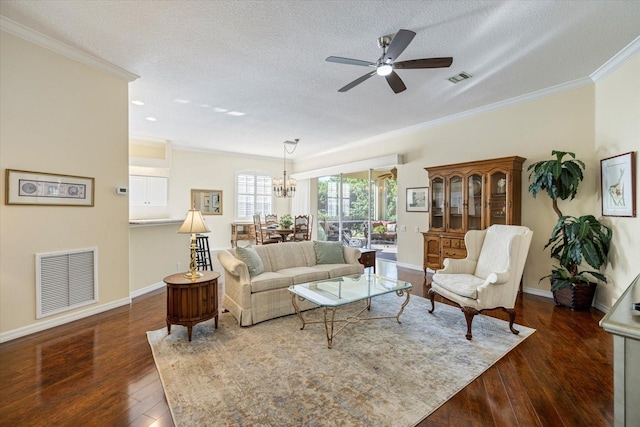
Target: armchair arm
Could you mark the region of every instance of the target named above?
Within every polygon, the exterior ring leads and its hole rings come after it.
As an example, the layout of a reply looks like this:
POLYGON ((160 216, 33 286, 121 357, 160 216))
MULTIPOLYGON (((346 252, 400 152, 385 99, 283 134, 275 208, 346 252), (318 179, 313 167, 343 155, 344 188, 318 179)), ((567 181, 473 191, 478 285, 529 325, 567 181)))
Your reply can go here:
POLYGON ((444 268, 436 271, 436 273, 441 274, 473 274, 476 267, 477 261, 466 258, 464 259, 460 259, 446 258, 443 262, 444 268))
POLYGON ((489 284, 500 285, 505 283, 509 281, 511 277, 511 271, 509 270, 505 270, 507 271, 490 273, 486 280, 485 284, 489 284))

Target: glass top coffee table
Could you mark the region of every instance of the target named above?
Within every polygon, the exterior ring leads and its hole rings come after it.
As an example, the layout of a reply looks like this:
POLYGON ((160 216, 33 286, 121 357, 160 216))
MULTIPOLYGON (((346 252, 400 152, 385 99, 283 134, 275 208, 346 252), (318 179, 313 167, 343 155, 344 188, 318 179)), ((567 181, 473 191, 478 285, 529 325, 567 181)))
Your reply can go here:
POLYGON ((302 324, 301 331, 306 324, 319 323, 324 323, 328 344, 328 348, 332 348, 332 339, 350 323, 354 323, 364 320, 395 318, 400 323, 399 319, 410 298, 411 284, 400 280, 388 278, 374 274, 363 273, 290 286, 288 290, 292 293, 292 303, 302 324), (371 299, 378 296, 394 292, 399 297, 407 295, 396 316, 360 317, 363 313, 371 308, 371 299), (323 307, 323 320, 306 322, 295 300, 307 300, 323 307), (366 306, 359 311, 344 318, 336 319, 336 311, 339 307, 366 299, 366 306), (338 329, 334 329, 335 322, 345 322, 338 329))

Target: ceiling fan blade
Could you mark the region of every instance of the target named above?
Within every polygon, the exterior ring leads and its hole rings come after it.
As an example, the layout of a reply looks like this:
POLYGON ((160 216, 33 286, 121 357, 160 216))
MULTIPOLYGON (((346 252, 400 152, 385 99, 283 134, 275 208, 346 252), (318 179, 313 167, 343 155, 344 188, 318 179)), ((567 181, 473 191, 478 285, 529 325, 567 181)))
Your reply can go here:
POLYGON ((452 64, 453 58, 451 57, 443 57, 441 58, 432 58, 420 59, 397 62, 393 64, 393 69, 414 69, 437 68, 444 68, 448 67, 452 64))
POLYGON ((331 56, 326 58, 326 62, 331 62, 351 65, 366 66, 375 66, 376 64, 372 62, 354 59, 339 57, 331 56))
POLYGON ((349 90, 370 78, 371 77, 376 74, 376 70, 366 74, 357 79, 338 90, 340 92, 345 92, 349 90))
POLYGON ((393 38, 384 56, 383 62, 387 63, 389 59, 391 62, 395 61, 406 48, 415 36, 417 34, 414 32, 409 30, 401 29, 393 38))
POLYGON ((406 87, 403 82, 400 78, 397 73, 393 72, 386 76, 386 79, 389 85, 396 94, 406 90, 406 87))

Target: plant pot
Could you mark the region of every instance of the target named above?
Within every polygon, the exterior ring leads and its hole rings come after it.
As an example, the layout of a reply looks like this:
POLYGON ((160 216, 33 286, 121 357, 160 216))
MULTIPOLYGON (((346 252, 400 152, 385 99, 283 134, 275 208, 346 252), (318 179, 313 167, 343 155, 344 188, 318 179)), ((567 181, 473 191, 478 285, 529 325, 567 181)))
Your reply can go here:
POLYGON ((573 310, 588 310, 592 305, 597 283, 589 282, 561 289, 557 291, 553 291, 554 301, 557 306, 563 306, 571 308, 573 310))

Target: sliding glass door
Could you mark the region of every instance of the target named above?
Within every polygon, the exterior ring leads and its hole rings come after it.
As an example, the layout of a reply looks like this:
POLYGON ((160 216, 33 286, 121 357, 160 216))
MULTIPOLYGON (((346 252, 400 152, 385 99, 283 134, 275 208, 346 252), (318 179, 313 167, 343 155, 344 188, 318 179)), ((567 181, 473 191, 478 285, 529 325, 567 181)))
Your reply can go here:
POLYGON ((318 240, 342 241, 346 246, 378 249, 384 247, 391 255, 385 258, 395 260, 396 230, 397 184, 395 174, 388 171, 378 171, 370 170, 355 173, 326 176, 318 178, 318 210, 317 214, 318 222, 318 240))

